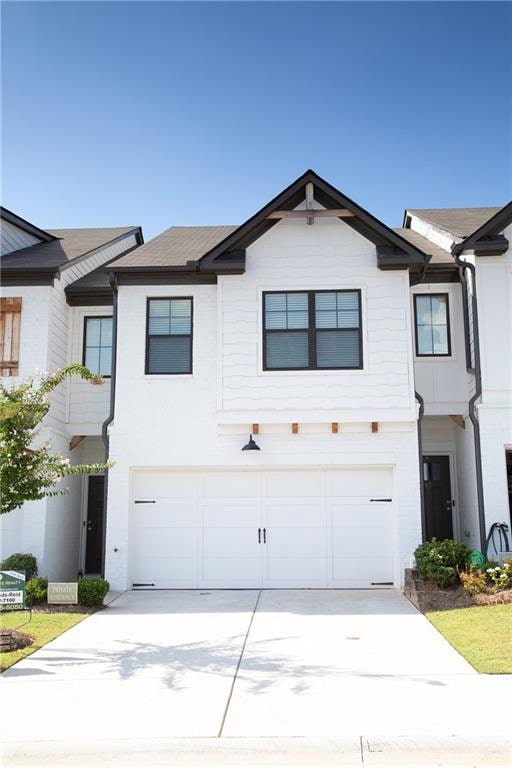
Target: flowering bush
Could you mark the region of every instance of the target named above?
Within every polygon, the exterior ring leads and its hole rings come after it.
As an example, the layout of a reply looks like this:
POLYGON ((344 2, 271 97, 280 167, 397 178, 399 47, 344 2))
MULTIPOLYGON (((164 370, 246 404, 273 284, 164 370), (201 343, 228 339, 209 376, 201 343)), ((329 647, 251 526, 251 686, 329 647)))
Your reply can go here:
POLYGON ((511 561, 505 561, 501 567, 497 566, 486 569, 485 573, 492 592, 495 592, 512 587, 512 565, 511 561))
POLYGON ((487 587, 487 578, 486 573, 473 568, 468 571, 460 572, 459 577, 464 589, 467 591, 470 596, 474 596, 485 591, 487 587))
POLYGON ((9 388, 0 382, 0 452, 1 500, 0 513, 7 513, 19 507, 26 501, 67 493, 67 489, 55 489, 56 483, 67 475, 102 472, 109 465, 71 465, 68 459, 58 454, 52 455, 49 444, 36 444, 40 426, 50 407, 49 395, 65 378, 75 374, 96 384, 98 376, 93 376, 86 367, 76 364, 61 369, 52 374, 46 374, 36 383, 32 377, 9 388))
POLYGON ((422 579, 431 581, 441 587, 446 587, 456 584, 459 579, 459 573, 466 568, 469 554, 469 550, 465 544, 448 539, 440 541, 434 538, 430 541, 425 542, 414 551, 417 568, 422 579))

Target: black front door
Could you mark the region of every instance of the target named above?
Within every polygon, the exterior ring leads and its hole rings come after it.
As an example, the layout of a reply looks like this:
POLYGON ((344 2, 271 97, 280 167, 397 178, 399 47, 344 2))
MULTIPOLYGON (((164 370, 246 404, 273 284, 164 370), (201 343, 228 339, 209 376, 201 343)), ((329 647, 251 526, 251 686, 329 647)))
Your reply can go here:
POLYGON ((423 474, 426 529, 426 539, 429 540, 435 537, 440 540, 453 538, 452 503, 449 460, 449 456, 423 456, 423 474))
POLYGON ((86 546, 85 569, 85 574, 101 574, 102 568, 102 553, 104 498, 104 476, 89 476, 88 489, 87 515, 86 528, 86 546))

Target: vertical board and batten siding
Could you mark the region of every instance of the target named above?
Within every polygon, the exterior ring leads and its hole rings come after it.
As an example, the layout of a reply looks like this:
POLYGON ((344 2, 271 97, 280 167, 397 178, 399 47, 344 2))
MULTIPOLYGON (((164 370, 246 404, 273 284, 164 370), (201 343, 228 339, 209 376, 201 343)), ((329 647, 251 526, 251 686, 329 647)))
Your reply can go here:
POLYGON ((40 238, 28 233, 10 222, 2 219, 0 223, 0 255, 5 255, 42 242, 40 238))
MULTIPOLYGON (((136 245, 135 235, 130 235, 117 242, 78 262, 61 273, 61 279, 55 282, 50 311, 50 339, 48 369, 53 371, 72 361, 70 356, 71 336, 71 307, 67 304, 64 290, 65 286, 84 276, 99 267, 136 245)), ((52 426, 56 427, 66 422, 69 415, 69 406, 71 389, 74 385, 74 380, 68 379, 54 391, 48 419, 52 426)), ((73 360, 74 363, 82 360, 73 360)))
POLYGON ((22 301, 22 297, 2 297, 0 300, 0 376, 18 376, 19 367, 20 332, 22 301))

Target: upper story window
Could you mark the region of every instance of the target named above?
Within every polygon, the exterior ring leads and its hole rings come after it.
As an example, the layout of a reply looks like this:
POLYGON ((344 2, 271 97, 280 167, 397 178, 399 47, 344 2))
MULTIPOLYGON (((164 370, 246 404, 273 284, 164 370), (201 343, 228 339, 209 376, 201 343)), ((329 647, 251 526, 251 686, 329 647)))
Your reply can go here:
POLYGON ((175 298, 148 298, 147 313, 146 363, 145 370, 146 374, 186 374, 192 373, 192 297, 177 297, 175 298))
POLYGON ((0 376, 17 376, 19 372, 20 328, 21 322, 21 315, 22 297, 2 297, 0 300, 0 376))
POLYGON ((112 352, 112 316, 98 317, 100 316, 84 317, 84 344, 83 363, 92 373, 97 374, 107 378, 111 376, 112 352))
POLYGON ((263 354, 263 370, 315 370, 338 369, 362 369, 361 294, 360 290, 340 290, 336 291, 314 291, 268 292, 263 294, 264 335, 263 354))
POLYGON ((414 294, 416 352, 416 356, 449 356, 451 351, 448 294, 422 294, 414 294))

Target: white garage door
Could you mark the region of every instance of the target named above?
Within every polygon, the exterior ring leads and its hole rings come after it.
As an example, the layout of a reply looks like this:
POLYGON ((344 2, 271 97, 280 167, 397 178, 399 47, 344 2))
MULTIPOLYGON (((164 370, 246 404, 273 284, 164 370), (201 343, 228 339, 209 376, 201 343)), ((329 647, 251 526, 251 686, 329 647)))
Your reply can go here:
POLYGON ((175 588, 284 588, 367 587, 391 584, 393 580, 392 474, 390 469, 298 471, 135 471, 134 476, 134 505, 130 541, 131 580, 134 587, 175 588))

